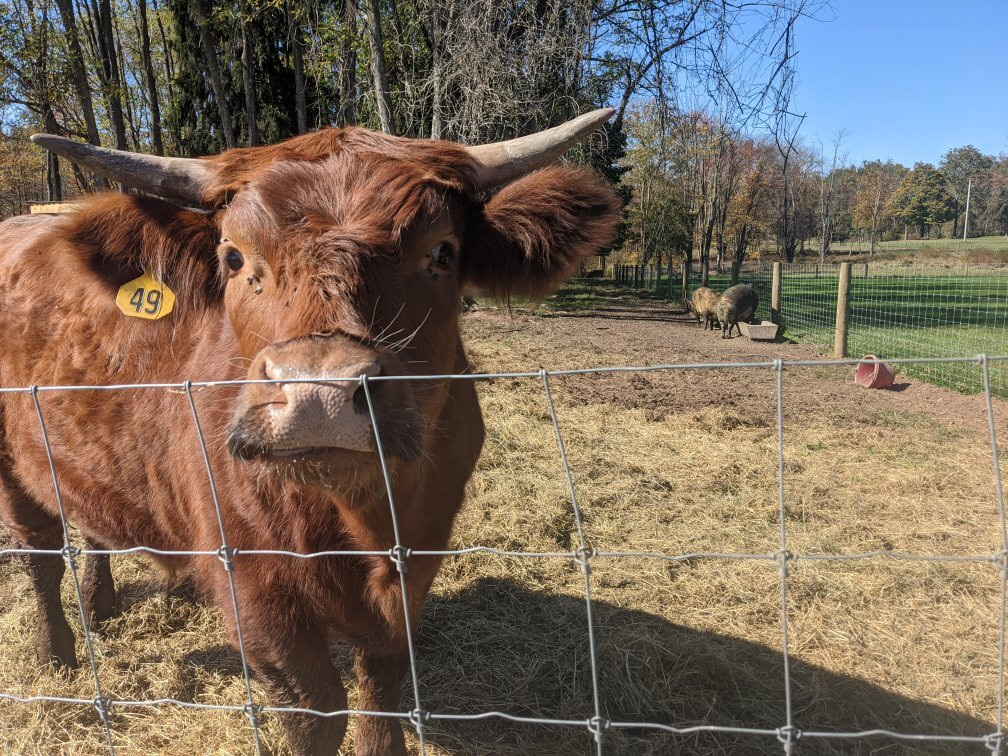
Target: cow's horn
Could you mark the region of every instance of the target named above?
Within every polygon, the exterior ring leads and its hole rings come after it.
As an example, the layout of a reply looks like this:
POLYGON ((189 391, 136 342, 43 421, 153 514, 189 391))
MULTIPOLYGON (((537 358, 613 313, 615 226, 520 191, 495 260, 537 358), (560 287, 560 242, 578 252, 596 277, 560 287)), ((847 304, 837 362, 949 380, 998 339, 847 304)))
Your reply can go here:
POLYGON ((550 164, 571 147, 582 140, 613 116, 615 112, 613 108, 604 108, 585 114, 556 127, 507 141, 468 147, 469 152, 479 162, 479 181, 481 188, 487 189, 505 184, 540 167, 550 164))
POLYGON ((203 190, 211 178, 211 171, 201 159, 166 157, 122 151, 100 147, 49 134, 36 134, 31 136, 32 142, 79 165, 87 168, 111 180, 159 197, 195 207, 204 207, 203 190))

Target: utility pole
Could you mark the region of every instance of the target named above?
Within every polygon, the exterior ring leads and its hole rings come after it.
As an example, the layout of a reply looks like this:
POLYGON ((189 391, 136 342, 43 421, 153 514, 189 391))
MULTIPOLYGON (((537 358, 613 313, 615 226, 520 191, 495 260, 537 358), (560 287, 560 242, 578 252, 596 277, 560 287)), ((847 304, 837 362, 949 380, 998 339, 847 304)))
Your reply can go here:
POLYGON ((966 204, 964 226, 963 236, 963 240, 966 241, 967 237, 968 221, 969 215, 969 211, 971 188, 971 180, 969 178, 966 204))

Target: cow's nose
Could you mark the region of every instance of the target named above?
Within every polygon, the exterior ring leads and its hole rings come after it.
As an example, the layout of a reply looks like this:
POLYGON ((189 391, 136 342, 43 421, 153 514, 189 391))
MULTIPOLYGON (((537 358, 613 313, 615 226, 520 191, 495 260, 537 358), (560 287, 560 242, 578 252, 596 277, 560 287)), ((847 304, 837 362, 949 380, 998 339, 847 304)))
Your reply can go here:
POLYGON ((369 452, 374 450, 373 430, 365 404, 361 401, 355 401, 355 394, 361 390, 361 375, 376 376, 382 371, 377 361, 364 361, 323 370, 312 370, 275 360, 268 357, 264 361, 263 370, 265 378, 281 381, 280 389, 287 402, 272 403, 269 412, 274 451, 291 453, 314 448, 337 448, 369 452))

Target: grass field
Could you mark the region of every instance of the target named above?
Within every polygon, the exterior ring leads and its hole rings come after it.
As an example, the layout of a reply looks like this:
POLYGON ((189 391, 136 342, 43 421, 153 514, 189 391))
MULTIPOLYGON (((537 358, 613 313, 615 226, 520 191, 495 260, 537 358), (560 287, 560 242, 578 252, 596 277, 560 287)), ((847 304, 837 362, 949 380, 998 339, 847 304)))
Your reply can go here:
MULTIPOLYGON (((806 731, 848 732, 883 727, 906 733, 982 737, 996 729, 1000 580, 996 566, 983 560, 1002 549, 986 423, 979 399, 921 384, 899 392, 869 392, 851 385, 848 371, 804 368, 784 372, 784 508, 790 553, 787 607, 794 722, 806 731), (825 562, 815 555, 851 556, 875 551, 919 557, 911 563, 881 556, 825 562), (944 555, 976 557, 976 562, 922 561, 944 555)), ((558 377, 552 389, 590 545, 598 551, 640 551, 672 557, 593 557, 591 579, 602 713, 609 720, 777 729, 785 717, 780 575, 776 562, 687 555, 696 553, 773 555, 780 547, 775 380, 772 370, 741 369, 558 377)), ((417 649, 420 695, 425 710, 474 715, 485 712, 585 721, 594 711, 582 572, 575 561, 470 554, 447 559, 425 609, 417 649)), ((668 303, 585 282, 534 311, 481 309, 463 319, 467 347, 478 372, 669 362, 760 360, 811 357, 807 345, 725 341, 698 328, 668 303)), ((577 547, 578 535, 541 380, 501 379, 477 384, 489 434, 450 547, 487 546, 523 552, 566 552, 577 547)), ((95 639, 98 670, 106 695, 119 700, 160 698, 241 706, 246 701, 240 659, 227 643, 220 613, 183 589, 166 593, 144 559, 114 557, 122 613, 95 639)), ((116 708, 110 724, 118 754, 251 754, 251 730, 241 713, 164 707, 116 708)), ((93 698, 95 684, 87 669, 57 674, 36 664, 31 637, 36 611, 21 565, 0 559, 0 693, 93 698)), ((492 719, 429 723, 428 755, 593 754, 593 742, 585 726, 529 725, 492 719)), ((102 728, 91 706, 0 702, 0 753, 97 755, 108 752, 102 728)), ((697 732, 683 737, 646 729, 606 730, 606 754, 781 754, 776 736, 697 732)), ((895 741, 880 735, 855 740, 801 738, 797 754, 984 754, 983 743, 895 741)), ((264 745, 275 755, 289 752, 275 717, 264 715, 264 745)), ((1008 438, 1008 402, 995 403, 999 434, 1008 438)), ((348 652, 336 643, 333 657, 348 670, 348 652)), ((413 707, 413 690, 406 684, 399 709, 413 707)), ((64 582, 64 605, 75 606, 69 580, 64 582)), ((353 720, 342 753, 352 753, 353 720)))
MULTIPOLYGON (((964 251, 980 249, 994 251, 1008 251, 1008 236, 994 236, 976 237, 965 239, 954 239, 898 240, 877 242, 877 250, 887 251, 896 250, 909 250, 926 249, 948 251, 964 251)), ((867 250, 870 246, 863 242, 849 241, 831 243, 831 250, 837 252, 853 250, 867 250)), ((818 246, 818 241, 813 241, 812 246, 818 246)))
MULTIPOLYGON (((961 275, 917 269, 896 271, 869 268, 870 276, 864 278, 861 265, 852 267, 848 351, 852 358, 872 354, 882 358, 971 356, 982 353, 1008 355, 1008 271, 992 271, 961 275)), ((837 287, 837 266, 824 266, 818 276, 806 265, 799 274, 786 271, 782 283, 782 313, 785 337, 829 346, 834 343, 837 287)), ((902 365, 897 368, 907 375, 969 393, 982 391, 980 368, 973 365, 902 365)), ((759 317, 770 319, 770 277, 769 268, 742 280, 753 282, 760 296, 759 317)), ((991 363, 991 386, 997 396, 1008 397, 1008 362, 991 363)), ((727 275, 711 276, 711 287, 721 292, 731 284, 727 275)))

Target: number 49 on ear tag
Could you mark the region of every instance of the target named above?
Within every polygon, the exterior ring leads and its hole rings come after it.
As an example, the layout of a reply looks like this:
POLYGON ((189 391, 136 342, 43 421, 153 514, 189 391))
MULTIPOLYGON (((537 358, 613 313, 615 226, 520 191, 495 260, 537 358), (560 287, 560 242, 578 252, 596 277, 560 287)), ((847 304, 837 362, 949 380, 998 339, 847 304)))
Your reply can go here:
POLYGON ((128 316, 154 320, 161 318, 171 313, 175 302, 175 295, 167 285, 155 279, 149 273, 145 273, 141 276, 132 280, 120 287, 116 299, 116 303, 119 309, 128 316))

